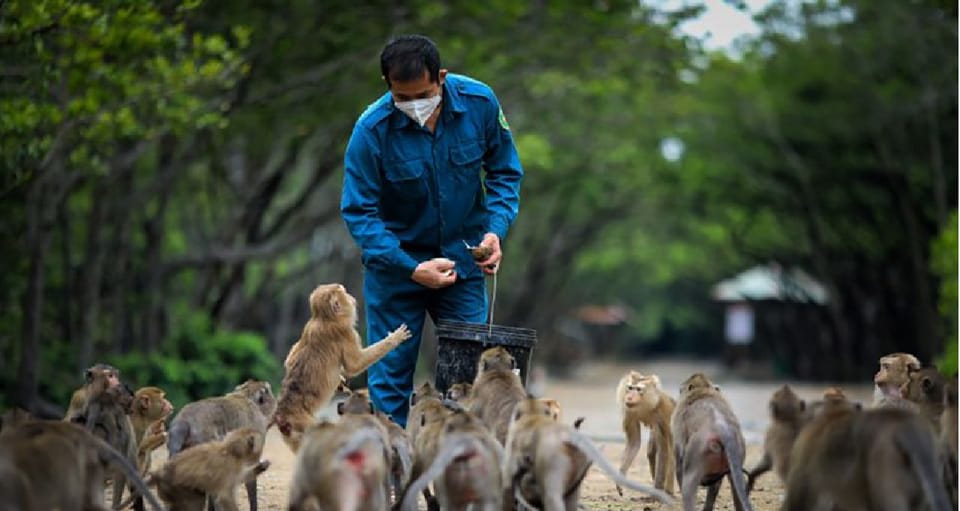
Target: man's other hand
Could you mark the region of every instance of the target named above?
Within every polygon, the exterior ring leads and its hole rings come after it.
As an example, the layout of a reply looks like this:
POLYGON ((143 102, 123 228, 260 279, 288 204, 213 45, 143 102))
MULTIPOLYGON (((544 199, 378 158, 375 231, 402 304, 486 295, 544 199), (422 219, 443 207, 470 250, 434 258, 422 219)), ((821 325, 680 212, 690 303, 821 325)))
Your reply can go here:
POLYGON ((456 279, 455 264, 452 260, 444 258, 436 258, 420 263, 415 269, 411 277, 416 282, 428 288, 437 289, 449 286, 455 283, 456 279))

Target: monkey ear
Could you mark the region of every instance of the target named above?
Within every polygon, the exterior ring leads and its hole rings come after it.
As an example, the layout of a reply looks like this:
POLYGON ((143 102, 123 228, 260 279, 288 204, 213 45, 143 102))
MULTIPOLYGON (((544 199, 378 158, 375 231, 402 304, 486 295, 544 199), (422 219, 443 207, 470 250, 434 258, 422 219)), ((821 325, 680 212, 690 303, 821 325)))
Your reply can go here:
POLYGON ((340 401, 342 402, 337 403, 337 414, 339 415, 343 415, 344 411, 344 402, 340 401))
POLYGON ((805 411, 806 407, 806 404, 804 400, 800 400, 799 403, 799 407, 800 411, 805 411))
POLYGON ((483 372, 487 371, 488 367, 487 361, 486 360, 482 360, 481 363, 481 369, 480 367, 481 372, 483 372))
POLYGON ((414 391, 410 396, 409 403, 411 408, 416 405, 417 399, 417 393, 414 391))
POLYGON ((511 357, 511 369, 517 369, 518 366, 515 358, 511 357))
POLYGON ((247 442, 247 448, 250 453, 254 452, 256 445, 256 438, 252 435, 248 437, 247 442))
POLYGON ((421 427, 425 426, 426 420, 426 416, 425 414, 421 414, 420 421, 420 425, 421 427))
POLYGON ((330 305, 332 312, 336 315, 340 313, 342 308, 342 304, 338 296, 333 296, 330 300, 330 305))

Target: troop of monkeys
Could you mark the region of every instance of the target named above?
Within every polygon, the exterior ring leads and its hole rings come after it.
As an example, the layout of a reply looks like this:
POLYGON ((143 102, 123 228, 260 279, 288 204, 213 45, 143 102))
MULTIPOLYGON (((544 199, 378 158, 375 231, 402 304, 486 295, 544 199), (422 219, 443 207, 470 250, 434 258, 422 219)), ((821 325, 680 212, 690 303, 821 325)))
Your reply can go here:
POLYGON ((632 371, 621 379, 617 391, 627 442, 620 471, 625 474, 640 450, 642 426, 652 430, 646 454, 656 487, 672 494, 674 477, 680 489, 683 511, 694 511, 698 486, 708 487, 703 510, 712 510, 724 475, 731 483, 734 507, 739 511, 752 509, 748 497, 759 476, 773 469, 786 488, 782 511, 879 511, 910 510, 943 511, 957 508, 957 443, 958 439, 957 380, 947 381, 935 367, 922 367, 915 355, 896 353, 880 358, 880 371, 876 374, 874 404, 868 409, 847 399, 842 390, 833 386, 824 391, 821 400, 806 404, 786 384, 772 395, 769 404, 771 423, 765 435, 763 458, 753 468, 744 470, 745 447, 740 425, 719 388, 699 372, 682 383, 677 401, 663 391, 658 377, 632 371))
POLYGON ((760 475, 772 468, 785 485, 784 511, 948 510, 957 507, 957 386, 910 355, 898 353, 881 358, 874 407, 864 410, 836 388, 827 389, 822 400, 806 405, 786 385, 770 399, 771 426, 766 435, 763 459, 749 472, 744 470, 745 444, 737 418, 718 387, 700 372, 683 381, 677 401, 662 388, 658 377, 632 371, 622 378, 616 391, 627 442, 619 472, 579 429, 583 417, 565 425, 557 400, 529 397, 518 375, 514 358, 502 347, 492 347, 481 354, 475 380, 452 385, 443 395, 427 381, 415 388, 405 429, 374 408, 365 391, 349 391, 344 384, 411 336, 404 324, 380 341, 363 349, 356 327, 356 300, 340 284, 319 285, 309 297, 311 317, 284 362, 285 374, 278 400, 267 382, 249 380, 225 395, 186 404, 165 428, 172 407, 161 389, 148 386, 132 392, 121 383, 117 369, 100 363, 86 371, 86 384, 75 392, 64 421, 40 421, 9 411, 0 425, 0 502, 19 510, 103 510, 105 479, 112 481, 112 508, 144 509, 144 498, 156 509, 164 509, 149 489, 150 485, 172 511, 214 509, 237 511, 236 488, 245 485, 250 511, 257 511, 257 477, 271 465, 261 457, 266 431, 275 424, 296 458, 288 502, 289 511, 415 510, 422 494, 429 510, 448 509, 577 511, 582 482, 594 464, 618 485, 672 505, 675 478, 685 511, 695 510, 697 488, 707 486, 704 510, 712 510, 724 476, 731 482, 736 510, 752 510, 748 495, 760 475), (654 486, 637 483, 625 477, 640 449, 642 426, 652 430, 646 451, 654 486), (316 420, 316 413, 339 393, 347 397, 337 404, 338 420, 316 420), (151 471, 151 452, 167 443, 167 462, 151 471))

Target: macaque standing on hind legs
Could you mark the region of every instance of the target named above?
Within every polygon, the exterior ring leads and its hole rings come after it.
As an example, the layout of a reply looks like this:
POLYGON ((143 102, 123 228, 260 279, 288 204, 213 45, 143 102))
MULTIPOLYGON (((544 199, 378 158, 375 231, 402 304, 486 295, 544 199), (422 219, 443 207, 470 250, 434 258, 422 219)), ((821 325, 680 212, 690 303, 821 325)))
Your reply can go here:
MULTIPOLYGON (((632 464, 641 446, 641 427, 644 425, 651 429, 647 455, 650 471, 655 481, 655 487, 672 494, 673 490, 676 468, 670 420, 675 406, 674 399, 662 391, 659 378, 655 375, 646 376, 636 371, 631 371, 621 379, 617 389, 617 401, 621 409, 624 430, 627 441, 620 472, 625 475, 632 464)), ((622 489, 618 486, 617 491, 622 496, 622 489)))
POLYGON ((301 436, 308 426, 315 422, 313 413, 329 402, 341 381, 341 369, 345 377, 355 377, 411 336, 405 324, 399 327, 382 340, 363 349, 356 329, 357 317, 356 300, 339 284, 320 285, 312 292, 309 299, 311 318, 304 327, 301 337, 290 350, 285 362, 285 374, 274 420, 288 446, 295 452, 298 448, 301 436))

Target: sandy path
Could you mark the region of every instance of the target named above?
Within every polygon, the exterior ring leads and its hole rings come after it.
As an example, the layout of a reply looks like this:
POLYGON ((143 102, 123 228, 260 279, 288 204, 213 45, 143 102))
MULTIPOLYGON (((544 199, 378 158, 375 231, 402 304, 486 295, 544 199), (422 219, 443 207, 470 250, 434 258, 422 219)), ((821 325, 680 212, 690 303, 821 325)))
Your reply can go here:
MULTIPOLYGON (((653 361, 629 365, 609 364, 590 364, 579 371, 575 380, 549 381, 546 386, 546 394, 559 400, 564 409, 564 420, 568 421, 580 416, 588 418, 581 429, 600 444, 601 449, 614 466, 619 466, 623 445, 623 437, 618 413, 614 406, 614 395, 617 381, 629 369, 658 373, 665 389, 675 396, 681 381, 695 371, 702 371, 715 380, 721 387, 741 421, 748 444, 747 467, 755 464, 762 454, 761 443, 768 422, 766 408, 767 398, 784 382, 744 383, 725 378, 719 367, 710 362, 702 363, 686 361, 653 361)), ((268 435, 264 455, 273 465, 260 479, 259 506, 261 510, 281 510, 286 508, 287 495, 294 464, 294 458, 274 428, 268 435)), ((617 495, 613 484, 594 466, 586 479, 581 501, 588 510, 635 510, 642 511, 668 509, 637 494, 617 495)), ((776 511, 784 491, 774 475, 770 474, 759 479, 750 500, 757 511, 776 511)), ((633 479, 652 484, 643 449, 628 474, 633 479)), ((815 399, 827 385, 790 384, 805 399, 815 399)), ((869 403, 871 390, 869 385, 843 386, 852 398, 869 403)), ((725 483, 718 500, 717 510, 734 510, 729 495, 729 486, 725 483)), ((245 494, 241 491, 237 496, 243 510, 247 510, 245 494)), ((706 492, 702 489, 698 494, 701 505, 706 492)), ((164 455, 157 455, 154 464, 160 463, 164 455)), ((323 413, 328 416, 333 409, 329 408, 323 413)))

